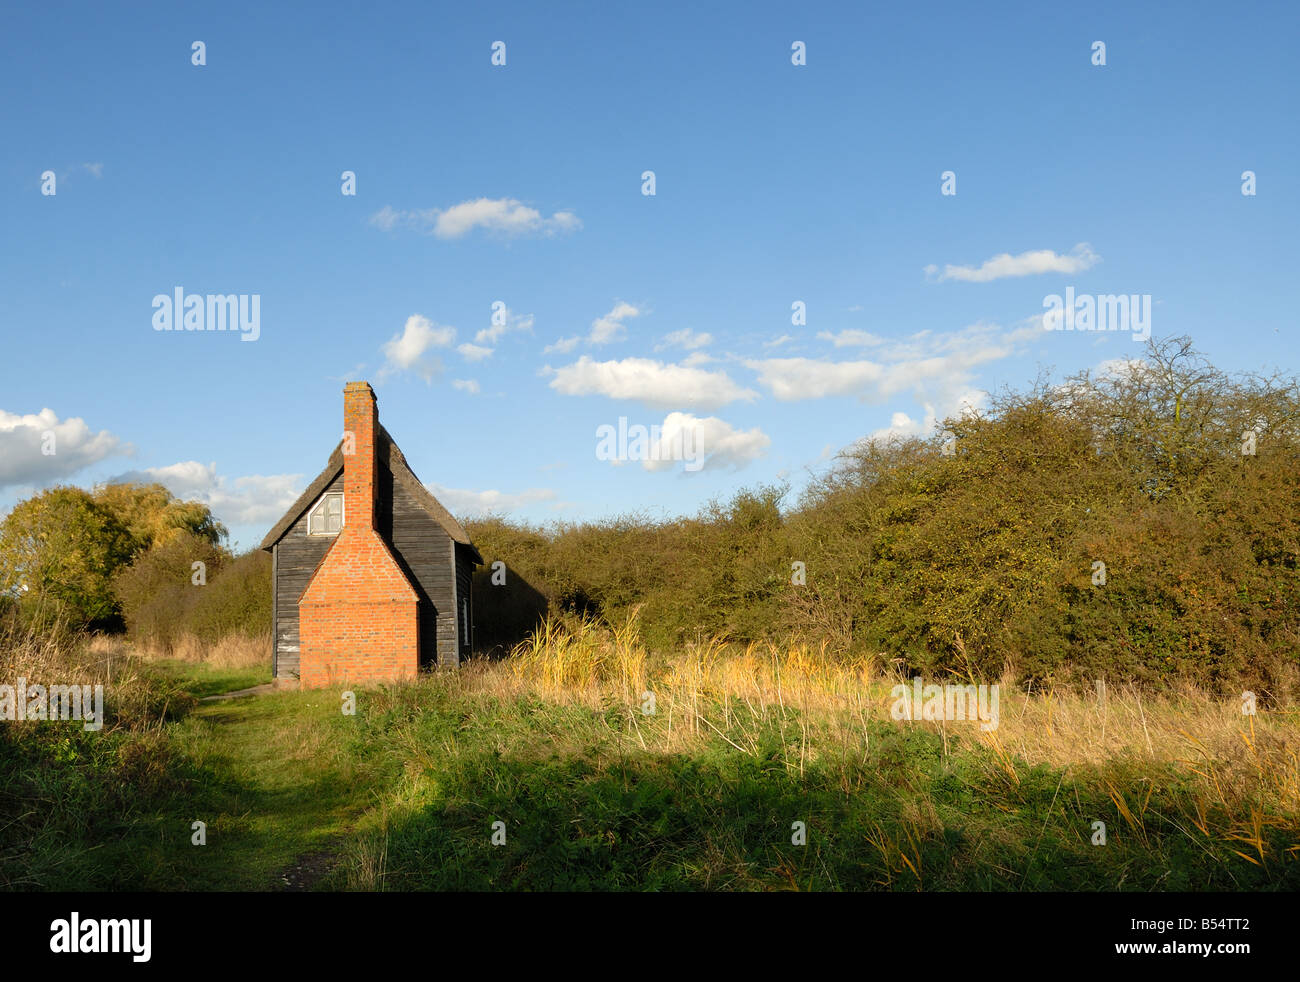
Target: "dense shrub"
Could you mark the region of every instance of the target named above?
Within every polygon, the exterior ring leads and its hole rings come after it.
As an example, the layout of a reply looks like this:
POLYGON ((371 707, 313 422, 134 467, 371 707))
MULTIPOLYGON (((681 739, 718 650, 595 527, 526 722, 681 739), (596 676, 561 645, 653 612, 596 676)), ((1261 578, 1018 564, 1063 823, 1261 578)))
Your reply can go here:
POLYGON ((270 557, 259 550, 234 558, 205 539, 184 532, 149 550, 116 577, 114 584, 131 637, 148 646, 168 651, 187 635, 205 642, 215 642, 230 634, 261 635, 270 631, 271 584, 270 557), (202 562, 202 576, 198 577, 193 564, 202 562))
POLYGON ((69 622, 81 625, 108 622, 117 612, 110 580, 134 556, 135 544, 125 525, 84 490, 72 487, 57 487, 18 503, 0 525, 0 592, 20 602, 25 618, 40 627, 69 622))
POLYGON ((213 547, 227 534, 204 503, 179 501, 160 484, 121 483, 97 486, 92 493, 75 487, 57 486, 23 501, 0 523, 0 595, 18 603, 22 620, 48 631, 58 626, 75 631, 88 627, 115 630, 121 629, 121 612, 112 583, 117 575, 150 549, 191 537, 213 547))
POLYGON ((712 503, 696 517, 658 524, 637 516, 591 524, 530 528, 494 519, 469 526, 485 558, 516 566, 551 607, 593 615, 617 625, 638 605, 646 640, 665 648, 699 636, 724 636, 743 641, 787 633, 830 642, 842 651, 885 654, 910 670, 996 676, 1009 669, 1023 679, 1190 680, 1223 690, 1250 688, 1275 695, 1295 688, 1300 660, 1300 398, 1295 380, 1228 376, 1204 362, 1184 338, 1151 343, 1144 359, 1097 378, 1086 374, 997 396, 988 411, 945 421, 947 435, 855 444, 791 506, 778 487, 739 492, 729 503, 712 503), (793 562, 806 565, 806 585, 791 583, 793 562))
POLYGON ((271 632, 271 556, 260 550, 255 550, 225 563, 199 592, 182 626, 202 641, 213 643, 234 634, 258 637, 271 632))

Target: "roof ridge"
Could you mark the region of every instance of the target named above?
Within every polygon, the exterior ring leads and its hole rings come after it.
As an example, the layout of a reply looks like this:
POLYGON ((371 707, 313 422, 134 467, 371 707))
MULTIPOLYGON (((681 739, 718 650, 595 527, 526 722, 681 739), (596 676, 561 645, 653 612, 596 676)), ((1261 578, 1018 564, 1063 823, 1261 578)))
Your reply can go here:
MULTIPOLYGON (((383 425, 379 424, 378 450, 382 461, 387 465, 395 480, 400 480, 429 516, 434 519, 453 540, 472 549, 481 565, 482 557, 461 524, 417 477, 399 446, 383 425)), ((341 438, 326 465, 275 526, 269 531, 258 548, 269 551, 298 520, 344 467, 341 438)))

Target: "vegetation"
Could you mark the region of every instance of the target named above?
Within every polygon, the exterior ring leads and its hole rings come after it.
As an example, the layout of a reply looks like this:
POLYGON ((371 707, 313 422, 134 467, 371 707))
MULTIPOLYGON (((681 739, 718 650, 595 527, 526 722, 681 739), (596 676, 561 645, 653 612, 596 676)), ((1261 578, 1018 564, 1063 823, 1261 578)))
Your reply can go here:
MULTIPOLYGON (((485 559, 501 559, 554 610, 589 614, 616 625, 638 606, 651 648, 666 652, 702 637, 821 644, 857 656, 880 654, 913 672, 1010 675, 1025 685, 1101 678, 1158 688, 1186 680, 1226 694, 1246 688, 1283 703, 1300 696, 1300 390, 1295 381, 1228 376, 1205 364, 1182 338, 1153 344, 1146 358, 1098 378, 1087 374, 995 398, 989 411, 946 421, 947 434, 855 445, 791 507, 783 487, 748 489, 690 519, 659 523, 637 515, 600 523, 536 529, 495 518, 468 526, 485 559), (798 584, 794 563, 803 563, 807 582, 798 584)), ((539 613, 493 587, 485 570, 476 583, 477 616, 484 628, 509 616, 535 625, 539 613)))
MULTIPOLYGON (((183 663, 144 663, 101 642, 83 657, 87 673, 114 663, 108 727, 88 735, 74 722, 0 726, 0 887, 12 889, 229 889, 1094 890, 1279 890, 1300 887, 1300 733, 1294 711, 1243 716, 1238 705, 1187 686, 1153 697, 1128 688, 1105 696, 1050 689, 1004 695, 995 731, 971 722, 897 722, 890 712, 897 677, 881 666, 798 646, 693 644, 669 658, 650 654, 631 621, 614 633, 591 622, 551 623, 512 660, 483 661, 406 684, 360 690, 355 715, 344 715, 339 689, 274 694, 196 705, 194 694, 245 682, 238 670, 183 663), (207 846, 192 845, 194 821, 206 822, 207 846), (794 845, 795 822, 806 823, 807 845, 794 845)), ((38 677, 38 644, 0 670, 38 677)))
POLYGON ((1225 376, 1178 339, 1153 344, 1143 362, 995 398, 989 411, 946 421, 947 434, 854 445, 795 502, 785 487, 755 487, 672 522, 640 515, 539 529, 497 518, 466 524, 489 565, 476 578, 476 639, 488 657, 405 684, 362 689, 350 716, 337 689, 198 702, 269 680, 270 568, 265 554, 231 555, 211 513, 155 487, 55 488, 18 505, 0 525, 0 681, 104 684, 107 720, 99 733, 72 722, 0 722, 0 887, 12 889, 539 889, 1268 890, 1300 887, 1300 425, 1300 389, 1293 380, 1225 376), (927 681, 999 685, 999 722, 897 720, 893 687, 921 673, 927 681), (193 822, 206 822, 208 846, 192 846, 193 822))
POLYGON ((203 503, 179 501, 160 485, 106 484, 90 492, 70 487, 56 487, 21 502, 0 524, 0 619, 17 620, 35 632, 77 632, 87 629, 128 630, 136 643, 165 653, 188 642, 213 643, 230 634, 261 637, 270 632, 270 560, 258 550, 237 557, 221 546, 227 532, 203 503))

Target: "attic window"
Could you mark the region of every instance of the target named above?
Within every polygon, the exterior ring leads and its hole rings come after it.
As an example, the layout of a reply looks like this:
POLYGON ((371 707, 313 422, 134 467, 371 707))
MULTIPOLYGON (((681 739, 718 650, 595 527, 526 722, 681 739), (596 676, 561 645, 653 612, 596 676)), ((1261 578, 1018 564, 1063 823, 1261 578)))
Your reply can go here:
POLYGON ((343 526, 344 498, 343 493, 326 493, 309 512, 308 523, 308 535, 330 535, 337 534, 343 526))

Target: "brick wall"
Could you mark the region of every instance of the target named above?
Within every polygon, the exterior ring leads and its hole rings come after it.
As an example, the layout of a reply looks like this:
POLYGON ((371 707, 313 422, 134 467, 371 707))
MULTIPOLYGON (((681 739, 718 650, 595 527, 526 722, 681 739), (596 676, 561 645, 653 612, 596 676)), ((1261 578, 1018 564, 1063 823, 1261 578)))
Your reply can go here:
POLYGON ((300 601, 300 684, 305 689, 345 682, 360 682, 414 677, 418 671, 418 597, 375 527, 377 407, 373 391, 366 382, 351 382, 345 386, 344 489, 344 527, 325 556, 300 601))

